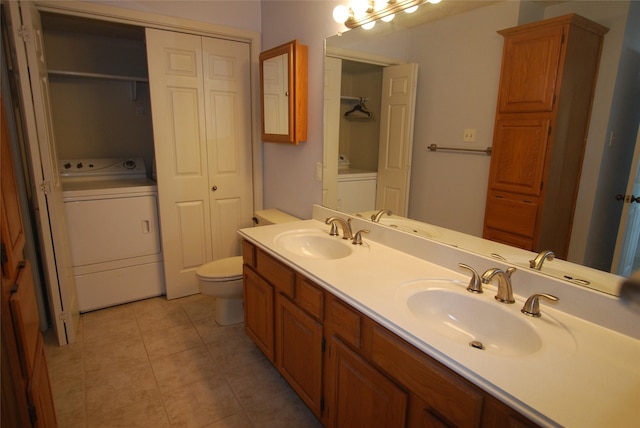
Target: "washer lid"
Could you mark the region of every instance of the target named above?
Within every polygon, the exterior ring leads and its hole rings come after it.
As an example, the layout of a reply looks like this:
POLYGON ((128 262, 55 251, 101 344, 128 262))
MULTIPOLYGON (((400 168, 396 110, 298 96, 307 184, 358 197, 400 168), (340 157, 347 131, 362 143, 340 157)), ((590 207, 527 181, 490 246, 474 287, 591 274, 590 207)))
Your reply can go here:
POLYGON ((215 280, 222 280, 239 279, 242 275, 242 267, 243 261, 242 256, 235 256, 221 259, 207 263, 198 268, 196 272, 196 275, 204 279, 215 280))

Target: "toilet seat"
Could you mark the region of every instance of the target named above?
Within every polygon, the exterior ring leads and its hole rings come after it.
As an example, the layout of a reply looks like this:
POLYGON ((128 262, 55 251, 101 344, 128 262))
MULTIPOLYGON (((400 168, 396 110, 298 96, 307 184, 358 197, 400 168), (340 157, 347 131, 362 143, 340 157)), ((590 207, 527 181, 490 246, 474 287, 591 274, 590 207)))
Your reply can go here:
POLYGON ((217 282, 225 282, 242 279, 242 267, 243 261, 242 256, 235 256, 212 261, 201 266, 196 270, 196 274, 202 281, 217 282))

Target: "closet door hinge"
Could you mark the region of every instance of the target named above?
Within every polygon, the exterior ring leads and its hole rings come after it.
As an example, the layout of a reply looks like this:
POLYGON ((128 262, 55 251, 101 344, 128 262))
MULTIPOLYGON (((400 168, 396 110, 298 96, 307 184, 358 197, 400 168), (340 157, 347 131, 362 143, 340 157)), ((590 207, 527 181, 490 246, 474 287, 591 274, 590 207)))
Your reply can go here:
POLYGON ((25 43, 29 42, 31 39, 31 32, 29 28, 24 25, 22 25, 17 31, 18 35, 23 41, 25 43))
POLYGON ((59 319, 64 323, 68 323, 70 320, 69 313, 65 311, 62 311, 59 315, 59 319))
POLYGON ((51 186, 50 182, 45 180, 41 182, 39 187, 41 191, 45 194, 50 194, 51 192, 51 186))

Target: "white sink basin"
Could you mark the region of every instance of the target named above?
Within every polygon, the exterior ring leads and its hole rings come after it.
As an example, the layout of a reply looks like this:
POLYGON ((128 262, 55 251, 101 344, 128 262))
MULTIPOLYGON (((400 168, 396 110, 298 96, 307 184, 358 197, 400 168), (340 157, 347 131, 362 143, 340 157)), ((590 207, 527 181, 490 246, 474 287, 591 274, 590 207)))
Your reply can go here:
POLYGON ((425 326, 439 335, 462 345, 499 355, 513 357, 530 355, 539 352, 548 344, 547 340, 553 342, 555 347, 557 341, 563 342, 564 350, 572 352, 575 348, 575 341, 566 329, 543 312, 543 319, 533 319, 521 314, 522 303, 508 304, 499 303, 493 299, 494 292, 486 289, 484 294, 473 294, 466 291, 466 282, 444 279, 423 279, 404 283, 396 293, 396 305, 407 308, 412 317, 424 321, 425 326))
POLYGON ((350 241, 328 235, 328 233, 313 229, 307 230, 298 230, 286 232, 279 235, 274 238, 274 243, 281 246, 287 251, 294 254, 308 258, 317 259, 338 259, 346 257, 352 254, 353 249, 350 241))

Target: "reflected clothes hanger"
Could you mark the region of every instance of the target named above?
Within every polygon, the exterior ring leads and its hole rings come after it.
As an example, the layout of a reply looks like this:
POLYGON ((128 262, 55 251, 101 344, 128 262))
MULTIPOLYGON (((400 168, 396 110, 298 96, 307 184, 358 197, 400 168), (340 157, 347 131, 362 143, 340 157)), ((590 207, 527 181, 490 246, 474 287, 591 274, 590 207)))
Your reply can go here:
POLYGON ((349 111, 344 114, 345 117, 356 117, 367 118, 374 119, 374 114, 367 109, 364 103, 365 102, 364 98, 359 98, 359 102, 349 111))

